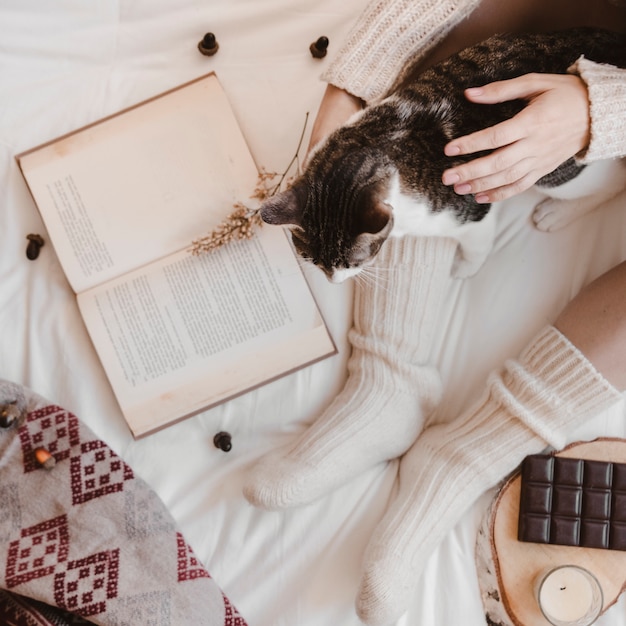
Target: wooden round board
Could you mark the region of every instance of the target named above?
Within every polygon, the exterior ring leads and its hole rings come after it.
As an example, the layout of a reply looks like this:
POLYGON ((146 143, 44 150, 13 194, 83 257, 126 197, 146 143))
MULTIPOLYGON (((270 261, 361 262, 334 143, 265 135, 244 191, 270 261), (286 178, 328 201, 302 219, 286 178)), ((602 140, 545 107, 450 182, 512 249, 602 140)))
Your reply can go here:
MULTIPOLYGON (((576 564, 589 570, 599 579, 604 595, 603 612, 615 602, 626 586, 626 551, 519 542, 517 538, 521 480, 521 475, 519 471, 507 481, 498 494, 477 540, 477 562, 478 574, 489 624, 508 626, 545 626, 549 624, 542 614, 536 600, 534 589, 537 578, 549 568, 567 564, 576 564)), ((574 443, 555 455, 564 457, 626 463, 626 440, 602 438, 589 442, 574 443)))

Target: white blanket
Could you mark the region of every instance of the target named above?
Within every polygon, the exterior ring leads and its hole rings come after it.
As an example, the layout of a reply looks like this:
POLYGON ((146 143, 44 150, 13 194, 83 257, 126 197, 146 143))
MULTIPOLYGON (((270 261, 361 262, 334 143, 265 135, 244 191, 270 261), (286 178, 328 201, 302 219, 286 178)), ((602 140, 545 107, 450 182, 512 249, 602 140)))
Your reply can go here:
MULTIPOLYGON (((339 348, 338 355, 147 438, 135 442, 128 431, 78 313, 75 301, 49 242, 34 263, 25 259, 27 233, 47 234, 14 160, 15 154, 215 69, 225 89, 259 167, 281 172, 292 157, 307 111, 313 118, 325 86, 318 77, 350 25, 365 5, 365 0, 262 0, 4 0, 0 5, 0 282, 0 376, 23 384, 78 415, 157 491, 176 519, 191 546, 251 626, 358 626, 353 604, 363 551, 393 492, 397 463, 377 466, 321 502, 285 513, 268 513, 252 508, 240 493, 244 472, 256 458, 288 440, 315 418, 343 385, 347 355, 346 333, 351 321, 351 284, 332 285, 314 269, 306 274, 339 348), (196 45, 207 31, 215 32, 221 48, 215 57, 201 56, 196 45), (323 34, 330 38, 329 57, 316 61, 309 52, 309 44, 323 34), (213 435, 222 429, 233 434, 233 451, 225 453, 213 447, 213 435)), ((551 321, 584 284, 626 258, 626 199, 624 195, 556 234, 536 232, 528 216, 539 196, 532 191, 503 204, 499 213, 496 246, 486 265, 471 279, 457 282, 448 296, 434 353, 445 383, 445 397, 433 419, 451 421, 479 393, 488 372, 519 351, 540 326, 551 321)), ((410 613, 398 624, 417 626, 480 626, 485 623, 475 570, 474 543, 477 528, 493 493, 478 501, 434 553, 417 585, 410 613)), ((626 437, 623 406, 572 433, 571 440, 607 435, 626 437)), ((599 625, 626 626, 626 603, 623 599, 598 621, 599 625)))

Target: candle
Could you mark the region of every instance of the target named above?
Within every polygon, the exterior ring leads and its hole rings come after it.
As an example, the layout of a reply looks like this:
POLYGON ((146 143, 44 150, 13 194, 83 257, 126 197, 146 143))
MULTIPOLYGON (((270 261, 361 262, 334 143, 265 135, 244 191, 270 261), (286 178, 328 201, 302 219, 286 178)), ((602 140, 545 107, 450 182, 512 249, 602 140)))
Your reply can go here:
POLYGON ((542 577, 538 589, 538 603, 546 619, 555 626, 588 626, 594 623, 602 610, 603 598, 601 588, 596 578, 588 571, 580 567, 572 565, 566 565, 550 570, 542 577))

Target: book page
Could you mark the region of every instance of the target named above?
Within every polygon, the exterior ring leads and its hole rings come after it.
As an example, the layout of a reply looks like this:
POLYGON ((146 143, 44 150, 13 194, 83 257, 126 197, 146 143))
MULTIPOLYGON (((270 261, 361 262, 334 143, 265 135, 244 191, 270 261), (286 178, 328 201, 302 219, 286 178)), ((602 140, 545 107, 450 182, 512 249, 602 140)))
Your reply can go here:
POLYGON ((78 302, 93 342, 110 379, 120 405, 134 435, 140 436, 335 352, 335 348, 321 318, 284 231, 279 228, 266 227, 252 240, 235 241, 209 255, 195 256, 183 251, 111 282, 79 294, 78 302))
POLYGON ((18 161, 68 279, 76 293, 186 247, 193 240, 215 228, 233 209, 234 202, 247 203, 256 185, 258 172, 218 79, 211 74, 48 144, 18 156, 18 161))

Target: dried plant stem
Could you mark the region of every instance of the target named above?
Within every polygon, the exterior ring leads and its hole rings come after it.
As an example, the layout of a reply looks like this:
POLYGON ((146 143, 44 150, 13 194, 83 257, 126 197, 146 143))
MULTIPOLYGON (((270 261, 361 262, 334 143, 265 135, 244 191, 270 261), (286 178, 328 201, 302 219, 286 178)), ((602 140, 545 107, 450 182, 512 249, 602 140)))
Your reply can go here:
POLYGON ((297 146, 295 153, 287 167, 282 174, 277 184, 269 195, 272 196, 279 191, 288 173, 291 169, 295 162, 297 165, 297 172, 300 172, 299 154, 302 144, 304 138, 309 116, 309 112, 306 111, 305 120, 297 146))
MULTIPOLYGON (((234 240, 248 239, 253 236, 257 228, 263 225, 258 208, 252 209, 246 206, 241 202, 236 202, 233 206, 235 210, 209 234, 193 241, 190 250, 193 255, 199 255, 211 252, 234 240)), ((292 178, 287 178, 292 168, 296 163, 296 172, 299 173, 300 167, 299 154, 305 134, 308 121, 309 113, 307 112, 295 153, 285 170, 281 174, 274 172, 267 172, 264 168, 260 168, 257 183, 251 197, 260 201, 267 199, 280 191, 285 183, 289 183, 292 178), (278 177, 278 181, 274 182, 278 177)))

